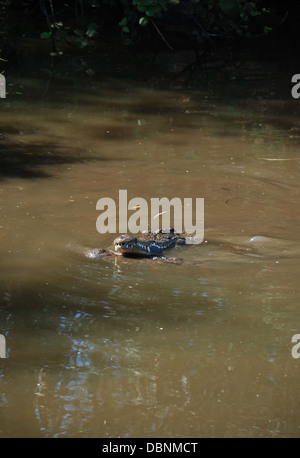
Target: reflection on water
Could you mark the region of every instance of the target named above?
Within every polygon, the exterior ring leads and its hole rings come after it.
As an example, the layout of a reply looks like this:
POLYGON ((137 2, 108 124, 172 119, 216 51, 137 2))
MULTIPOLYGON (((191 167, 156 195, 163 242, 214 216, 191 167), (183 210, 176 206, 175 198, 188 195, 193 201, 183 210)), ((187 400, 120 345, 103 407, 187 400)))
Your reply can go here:
POLYGON ((49 99, 41 101, 39 86, 33 85, 36 96, 18 101, 12 96, 5 100, 1 114, 0 204, 1 210, 0 333, 6 336, 8 357, 0 362, 0 437, 215 437, 278 437, 299 435, 299 364, 291 355, 291 336, 299 331, 299 203, 298 118, 295 106, 276 95, 257 96, 254 88, 246 95, 232 99, 233 87, 228 99, 209 86, 204 90, 157 90, 95 82, 80 93, 62 84, 51 85, 49 99), (175 248, 171 256, 185 259, 181 265, 129 259, 91 260, 82 255, 85 247, 110 246, 114 235, 99 235, 96 230, 96 202, 102 197, 118 198, 119 189, 128 189, 128 198, 137 197, 205 197, 205 243, 175 248))

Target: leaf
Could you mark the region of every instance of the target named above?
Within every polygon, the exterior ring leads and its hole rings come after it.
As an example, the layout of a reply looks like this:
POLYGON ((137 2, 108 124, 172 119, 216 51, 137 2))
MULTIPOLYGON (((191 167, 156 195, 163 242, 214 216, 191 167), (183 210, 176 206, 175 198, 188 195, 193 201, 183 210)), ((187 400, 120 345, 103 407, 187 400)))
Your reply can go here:
POLYGON ((83 48, 87 46, 88 44, 88 40, 84 39, 82 39, 81 41, 80 39, 80 44, 81 48, 83 48))
POLYGON ((150 17, 154 16, 155 12, 151 9, 149 10, 147 10, 146 13, 147 16, 150 17))
POLYGON ((95 71, 93 69, 89 68, 90 69, 86 69, 85 71, 88 75, 88 76, 92 77, 95 76, 95 71))
POLYGON ((145 12, 147 9, 147 7, 143 5, 137 5, 137 9, 141 12, 145 12))
POLYGON ((122 27, 122 26, 126 26, 127 24, 127 17, 125 17, 117 24, 122 27))
POLYGON ((43 32, 40 34, 40 38, 43 39, 48 39, 50 36, 51 38, 52 32, 43 32))
POLYGON ((126 26, 122 28, 123 32, 128 33, 130 32, 130 29, 126 26))
POLYGON ((92 23, 90 24, 89 25, 87 29, 86 34, 86 35, 91 38, 97 33, 97 28, 98 28, 97 24, 93 23, 92 23))
POLYGON ((139 25, 143 27, 147 26, 149 22, 149 19, 145 17, 141 17, 139 20, 139 25))
POLYGON ((77 29, 75 29, 74 32, 76 35, 81 36, 83 35, 83 32, 81 30, 77 29))
POLYGON ((267 34, 272 31, 272 27, 266 26, 264 28, 264 33, 267 34))
POLYGON ((235 4, 234 0, 220 0, 219 4, 221 9, 224 11, 230 11, 235 5, 235 4))

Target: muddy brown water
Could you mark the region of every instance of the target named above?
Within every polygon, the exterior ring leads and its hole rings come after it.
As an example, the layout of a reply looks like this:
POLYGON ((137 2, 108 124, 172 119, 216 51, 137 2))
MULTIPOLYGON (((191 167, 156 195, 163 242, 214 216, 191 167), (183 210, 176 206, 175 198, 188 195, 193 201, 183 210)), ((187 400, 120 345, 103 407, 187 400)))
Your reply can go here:
POLYGON ((160 89, 122 81, 92 82, 86 87, 51 82, 45 94, 45 83, 27 79, 19 92, 16 82, 6 99, 1 99, 0 244, 0 333, 6 337, 6 358, 0 360, 0 437, 297 437, 300 433, 300 364, 292 355, 292 336, 300 332, 299 283, 300 242, 300 195, 299 102, 273 89, 261 93, 261 82, 252 81, 247 91, 236 92, 239 82, 231 83, 225 96, 212 85, 198 89, 160 89), (111 245, 114 234, 98 234, 96 202, 102 197, 117 199, 120 189, 127 189, 129 198, 176 197, 205 198, 205 243, 175 248, 171 254, 185 259, 181 265, 160 264, 129 259, 109 261, 88 259, 69 246, 91 247, 111 245))

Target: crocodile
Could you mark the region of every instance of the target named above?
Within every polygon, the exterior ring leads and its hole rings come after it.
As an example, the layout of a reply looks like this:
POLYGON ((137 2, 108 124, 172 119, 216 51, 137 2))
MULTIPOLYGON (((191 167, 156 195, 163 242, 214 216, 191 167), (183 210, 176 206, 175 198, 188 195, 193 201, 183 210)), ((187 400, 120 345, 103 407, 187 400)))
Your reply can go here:
POLYGON ((92 259, 98 259, 116 256, 122 256, 128 258, 146 258, 163 262, 181 263, 183 259, 173 258, 168 258, 163 255, 165 251, 178 245, 185 245, 187 239, 185 234, 176 233, 173 228, 170 230, 161 230, 154 232, 144 232, 138 237, 127 234, 123 234, 117 237, 114 241, 114 251, 108 250, 101 248, 89 249, 85 250, 85 256, 92 259))

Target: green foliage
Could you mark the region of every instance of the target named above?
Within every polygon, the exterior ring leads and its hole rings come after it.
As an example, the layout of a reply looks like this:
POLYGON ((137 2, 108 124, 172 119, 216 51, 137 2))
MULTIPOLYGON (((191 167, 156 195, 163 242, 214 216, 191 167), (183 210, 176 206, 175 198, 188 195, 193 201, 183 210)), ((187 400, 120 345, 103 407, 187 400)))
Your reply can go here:
POLYGON ((125 45, 133 46, 138 43, 142 44, 145 37, 152 43, 154 40, 175 50, 177 44, 199 50, 206 46, 213 48, 219 42, 227 41, 236 37, 250 37, 257 34, 265 35, 273 29, 267 22, 269 10, 263 6, 259 6, 262 2, 245 0, 65 0, 61 2, 57 0, 20 0, 0 0, 2 4, 3 15, 0 19, 0 29, 14 31, 18 34, 23 33, 22 29, 27 30, 27 36, 36 36, 36 29, 41 40, 48 42, 52 46, 51 55, 56 56, 61 54, 62 43, 67 43, 82 49, 89 49, 94 47, 98 39, 104 37, 114 38, 119 36, 125 45))
MULTIPOLYGON (((262 15, 266 16, 268 12, 266 8, 259 9, 256 2, 245 0, 120 0, 123 11, 123 16, 119 24, 121 30, 127 34, 131 31, 131 38, 126 37, 125 44, 134 44, 135 37, 140 33, 138 29, 154 26, 157 32, 166 43, 165 34, 176 29, 182 35, 188 39, 200 44, 218 38, 232 38, 236 35, 251 36, 251 27, 262 15)), ((261 28, 261 33, 264 34, 271 32, 271 28, 264 23, 261 28)))
POLYGON ((127 25, 128 22, 127 17, 125 17, 119 22, 119 26, 123 27, 122 28, 122 31, 129 34, 130 30, 127 25))
POLYGON ((43 32, 40 34, 40 38, 43 39, 47 39, 51 37, 52 36, 52 32, 51 31, 49 32, 43 32))
POLYGON ((236 2, 233 0, 220 0, 219 5, 222 11, 228 12, 232 10, 235 6, 236 2))
POLYGON ((76 35, 76 42, 80 48, 84 48, 90 44, 89 39, 94 37, 97 33, 98 28, 97 24, 93 23, 91 23, 87 25, 87 26, 84 30, 80 29, 76 29, 72 32, 76 35))

